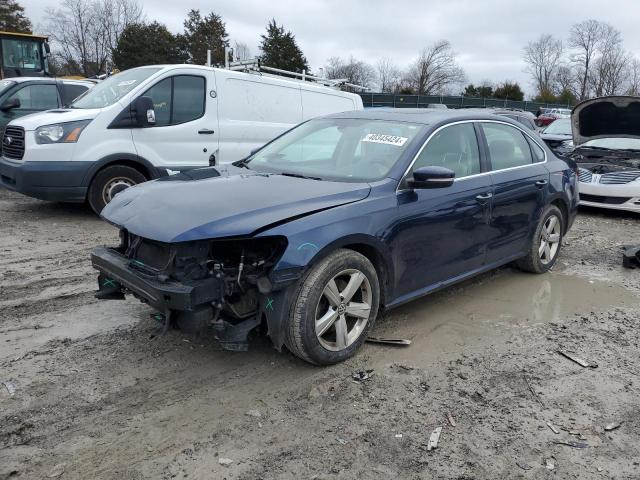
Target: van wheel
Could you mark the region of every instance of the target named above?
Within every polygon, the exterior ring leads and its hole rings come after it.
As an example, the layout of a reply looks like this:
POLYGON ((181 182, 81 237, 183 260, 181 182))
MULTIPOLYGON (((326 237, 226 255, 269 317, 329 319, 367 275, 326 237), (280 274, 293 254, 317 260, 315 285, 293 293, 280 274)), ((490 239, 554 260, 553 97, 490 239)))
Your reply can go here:
POLYGON ((366 257, 352 250, 340 249, 327 256, 310 270, 305 277, 292 305, 288 322, 285 343, 290 351, 307 362, 320 365, 334 364, 350 358, 365 341, 378 313, 380 291, 378 278, 374 267, 366 257))
POLYGON ((105 168, 98 172, 92 181, 88 191, 88 203, 95 213, 99 214, 102 210, 113 198, 119 192, 131 186, 148 181, 144 175, 134 168, 122 165, 115 165, 105 168))
POLYGON ((546 208, 541 216, 533 237, 527 256, 515 262, 519 268, 525 271, 535 273, 544 273, 551 269, 557 260, 561 247, 565 225, 565 221, 562 213, 558 207, 551 205, 546 208))

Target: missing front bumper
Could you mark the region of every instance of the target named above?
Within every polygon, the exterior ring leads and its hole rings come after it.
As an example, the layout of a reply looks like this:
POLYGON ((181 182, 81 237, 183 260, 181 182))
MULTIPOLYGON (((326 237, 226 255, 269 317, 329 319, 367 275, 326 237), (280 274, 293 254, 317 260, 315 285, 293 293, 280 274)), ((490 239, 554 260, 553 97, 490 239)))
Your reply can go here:
POLYGON ((133 293, 137 297, 163 313, 169 310, 186 311, 197 311, 204 305, 209 305, 222 302, 225 291, 224 279, 220 277, 213 277, 194 281, 190 284, 167 280, 158 279, 159 276, 148 275, 130 267, 130 260, 114 249, 106 247, 97 247, 91 254, 92 265, 100 272, 102 281, 99 285, 99 292, 107 288, 112 288, 114 284, 120 286, 121 291, 133 293))

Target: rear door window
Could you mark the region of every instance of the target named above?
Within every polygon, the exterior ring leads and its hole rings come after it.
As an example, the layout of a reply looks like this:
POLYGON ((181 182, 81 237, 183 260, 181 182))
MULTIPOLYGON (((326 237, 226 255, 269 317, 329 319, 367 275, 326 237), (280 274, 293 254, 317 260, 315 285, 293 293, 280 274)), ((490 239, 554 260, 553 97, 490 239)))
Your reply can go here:
POLYGON ((488 123, 486 122, 481 124, 487 141, 488 149, 493 171, 527 165, 532 164, 532 158, 531 149, 527 140, 522 132, 516 128, 506 124, 498 123, 488 123))

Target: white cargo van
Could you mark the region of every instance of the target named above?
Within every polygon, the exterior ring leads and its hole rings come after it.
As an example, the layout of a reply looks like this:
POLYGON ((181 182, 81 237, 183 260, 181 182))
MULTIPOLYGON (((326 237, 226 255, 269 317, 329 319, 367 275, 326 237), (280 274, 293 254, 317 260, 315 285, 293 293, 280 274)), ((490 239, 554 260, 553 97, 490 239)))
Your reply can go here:
POLYGON ((232 162, 245 157, 253 150, 300 122, 319 115, 363 109, 360 96, 314 83, 268 75, 191 65, 143 66, 122 72, 100 83, 76 100, 69 108, 52 110, 21 118, 8 124, 4 135, 0 163, 0 185, 36 198, 67 202, 87 202, 99 213, 116 193, 132 185, 187 169, 232 162))

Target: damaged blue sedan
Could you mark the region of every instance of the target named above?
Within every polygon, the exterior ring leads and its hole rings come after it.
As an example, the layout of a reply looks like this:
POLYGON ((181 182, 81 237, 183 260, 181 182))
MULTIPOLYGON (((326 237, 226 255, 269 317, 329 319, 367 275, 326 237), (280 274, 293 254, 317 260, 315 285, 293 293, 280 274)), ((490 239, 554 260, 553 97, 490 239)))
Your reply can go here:
POLYGON ((235 164, 186 171, 121 191, 102 212, 103 218, 120 229, 120 246, 95 248, 91 263, 99 272, 98 298, 115 299, 131 294, 153 307, 167 329, 174 326, 189 332, 212 327, 224 349, 245 350, 249 333, 262 326, 278 349, 285 347, 304 360, 321 366, 349 359, 366 340, 378 313, 512 261, 528 272, 544 273, 554 265, 562 247, 562 240, 575 218, 578 201, 576 166, 554 156, 540 139, 509 119, 480 111, 373 109, 318 118, 299 125, 235 164))

